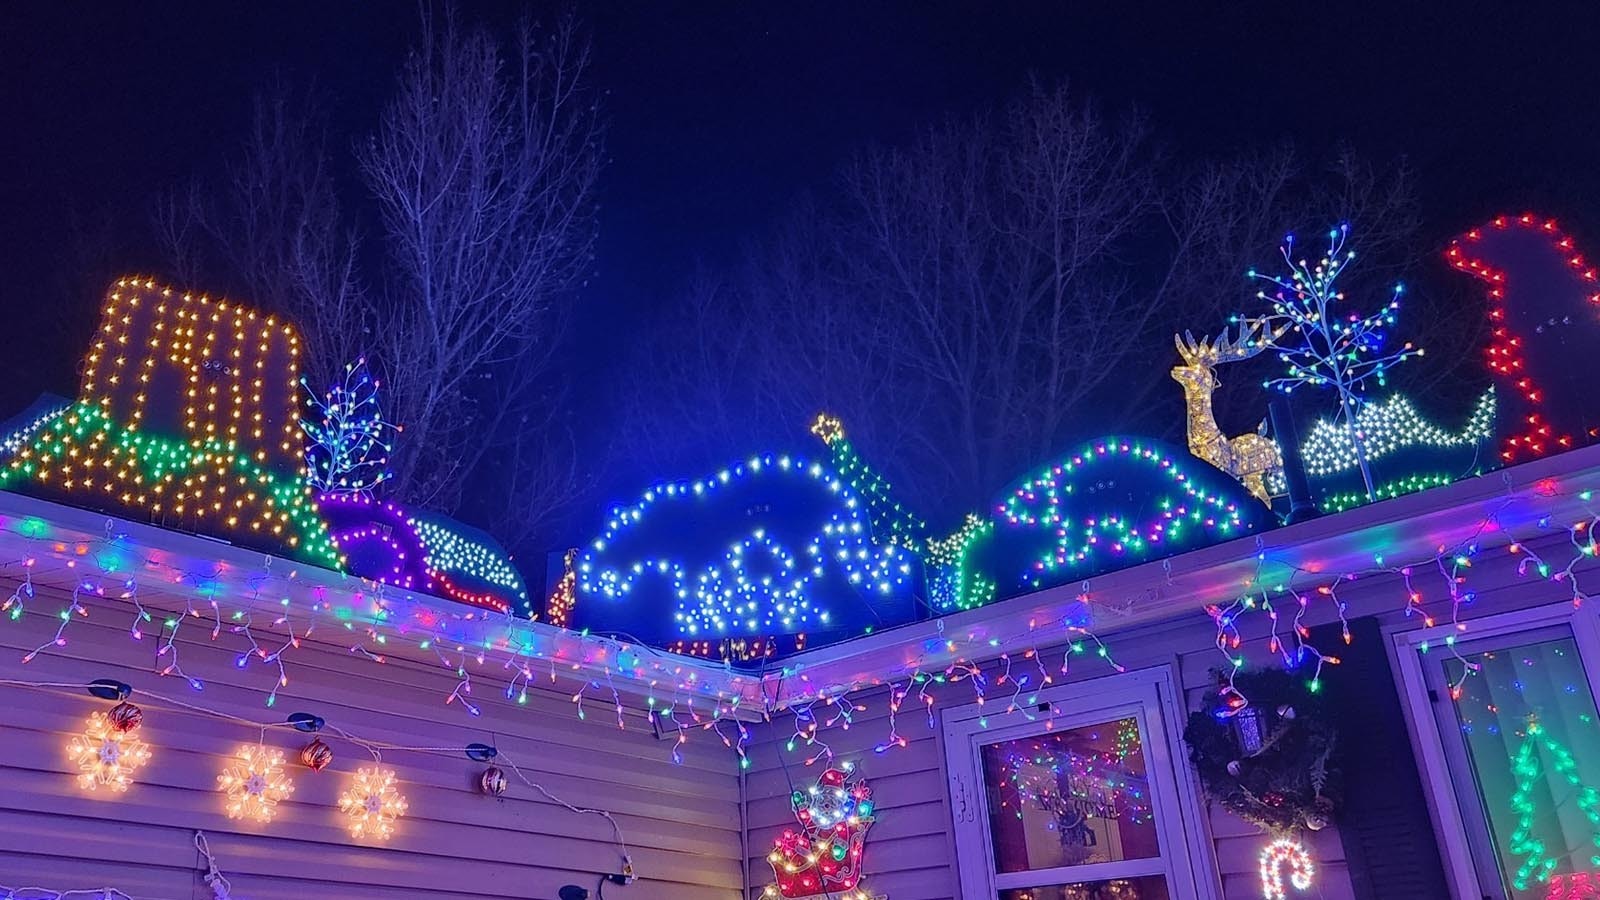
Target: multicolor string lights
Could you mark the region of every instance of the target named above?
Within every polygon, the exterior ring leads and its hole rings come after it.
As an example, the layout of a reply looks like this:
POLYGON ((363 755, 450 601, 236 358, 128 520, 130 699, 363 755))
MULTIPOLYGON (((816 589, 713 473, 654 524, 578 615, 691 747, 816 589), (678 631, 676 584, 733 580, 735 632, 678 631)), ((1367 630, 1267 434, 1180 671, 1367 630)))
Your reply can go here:
POLYGON ((308 561, 336 567, 341 561, 314 506, 310 492, 297 478, 276 473, 242 451, 235 443, 208 436, 182 441, 149 434, 112 419, 104 406, 81 401, 42 425, 15 453, 0 473, 0 487, 11 488, 27 483, 97 503, 111 503, 148 514, 198 526, 218 534, 283 546, 308 561))
POLYGON ((767 858, 777 880, 762 891, 765 898, 808 898, 824 895, 867 900, 868 896, 859 886, 866 834, 875 820, 871 790, 864 781, 853 777, 854 765, 846 762, 839 767, 831 767, 822 772, 812 787, 792 793, 791 805, 800 830, 786 829, 776 840, 767 858))
MULTIPOLYGON (((0 545, 12 547, 13 594, 0 604, 14 623, 24 616, 49 624, 50 635, 30 656, 65 647, 75 622, 121 616, 130 641, 154 640, 159 674, 183 678, 195 691, 203 689, 202 673, 181 656, 180 634, 233 642, 237 668, 267 667, 271 684, 263 689, 268 706, 291 676, 292 660, 308 636, 343 643, 353 654, 380 664, 398 648, 435 659, 454 676, 456 687, 445 699, 471 713, 483 702, 474 688, 486 677, 499 680, 490 690, 517 704, 537 682, 569 677, 575 713, 601 691, 620 709, 619 684, 640 694, 656 727, 678 739, 667 743, 672 754, 692 735, 710 731, 746 762, 750 733, 744 720, 787 714, 794 724, 793 746, 804 746, 812 762, 832 759, 826 733, 854 722, 868 702, 889 705, 881 753, 904 745, 904 718, 893 715, 906 700, 930 710, 949 685, 964 683, 974 698, 996 700, 985 716, 1032 715, 1030 703, 1038 689, 1078 658, 1113 659, 1093 628, 1094 615, 1114 622, 1122 604, 1110 605, 1086 585, 1076 599, 1002 630, 946 635, 937 620, 920 648, 909 653, 894 672, 844 682, 814 681, 775 662, 754 673, 728 672, 708 691, 707 672, 629 641, 572 635, 586 649, 576 650, 516 619, 490 620, 479 610, 453 611, 307 568, 291 579, 296 592, 277 595, 268 559, 255 577, 235 569, 230 576, 173 563, 171 550, 137 546, 123 534, 63 542, 42 519, 10 515, 0 522, 0 545), (31 559, 46 558, 71 567, 73 582, 39 591, 31 559), (463 643, 461 628, 471 625, 477 636, 463 643), (867 702, 858 698, 870 691, 887 692, 867 702), (998 658, 987 672, 974 662, 998 658)), ((1232 670, 1245 665, 1244 642, 1250 621, 1259 622, 1267 651, 1315 682, 1328 658, 1308 641, 1312 615, 1344 617, 1347 593, 1372 576, 1393 585, 1407 614, 1464 625, 1463 613, 1474 601, 1471 573, 1495 540, 1513 555, 1518 573, 1558 586, 1576 604, 1588 598, 1579 567, 1595 558, 1592 514, 1564 526, 1547 519, 1533 531, 1529 513, 1559 499, 1564 510, 1589 506, 1589 492, 1568 494, 1556 483, 1540 482, 1532 492, 1507 497, 1517 518, 1502 522, 1507 505, 1489 512, 1474 533, 1404 561, 1384 550, 1344 572, 1308 567, 1291 551, 1257 547, 1254 575, 1243 577, 1234 595, 1207 604, 1216 622, 1218 646, 1232 670), (1540 535, 1565 536, 1571 559, 1545 548, 1540 535), (1429 573, 1436 573, 1443 590, 1427 589, 1429 573)))
POLYGON ((410 512, 397 503, 377 500, 358 491, 322 495, 319 499, 319 512, 329 523, 330 538, 354 574, 403 589, 431 591, 446 598, 501 613, 517 609, 528 611, 528 596, 522 577, 507 555, 486 536, 474 537, 440 517, 410 512))
POLYGON ((1127 438, 1105 438, 1094 442, 1016 486, 995 510, 1001 527, 996 534, 996 542, 1012 541, 1007 531, 1025 530, 1049 536, 1045 550, 1028 561, 1030 571, 1014 574, 1019 583, 1038 589, 1066 577, 1083 577, 1102 572, 1118 564, 1171 555, 1194 546, 1235 537, 1264 526, 1267 517, 1259 506, 1226 489, 1219 478, 1206 479, 1201 468, 1156 441, 1127 438))
POLYGON ((245 542, 280 544, 314 562, 337 563, 311 507, 310 489, 303 484, 297 401, 299 340, 292 327, 235 304, 177 292, 144 278, 123 278, 112 285, 84 365, 77 403, 68 412, 43 424, 9 462, 4 485, 28 481, 54 492, 160 517, 245 542))
POLYGON ((1395 323, 1403 286, 1396 284, 1389 302, 1374 313, 1364 315, 1343 310, 1344 295, 1336 283, 1357 256, 1353 250, 1345 250, 1350 226, 1342 224, 1328 233, 1328 250, 1316 264, 1295 256, 1294 235, 1287 236, 1279 251, 1288 270, 1287 275, 1265 275, 1251 269, 1247 276, 1272 286, 1256 295, 1270 304, 1271 312, 1262 317, 1243 320, 1261 326, 1265 334, 1254 340, 1258 347, 1275 350, 1287 368, 1286 375, 1264 381, 1263 386, 1289 392, 1300 386, 1332 388, 1339 397, 1338 415, 1351 428, 1356 458, 1369 494, 1375 488, 1367 464, 1360 430, 1354 427, 1364 385, 1370 379, 1384 386, 1388 370, 1408 358, 1425 352, 1408 342, 1397 352, 1383 353, 1387 329, 1395 323))
POLYGON ((902 546, 914 553, 918 552, 926 538, 927 524, 893 498, 892 486, 865 461, 846 437, 842 422, 837 418, 820 413, 810 429, 831 450, 831 463, 840 476, 866 503, 875 538, 878 542, 902 546))

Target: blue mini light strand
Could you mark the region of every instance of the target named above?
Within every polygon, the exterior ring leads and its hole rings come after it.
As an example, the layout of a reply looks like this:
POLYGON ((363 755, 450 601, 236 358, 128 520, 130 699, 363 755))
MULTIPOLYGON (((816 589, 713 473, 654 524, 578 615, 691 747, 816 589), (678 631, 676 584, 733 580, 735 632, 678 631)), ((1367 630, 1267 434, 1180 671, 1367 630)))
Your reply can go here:
POLYGON ((1397 352, 1382 353, 1388 327, 1394 326, 1404 288, 1396 283, 1388 302, 1373 314, 1344 313, 1339 306, 1347 299, 1336 287, 1339 278, 1355 260, 1355 251, 1346 249, 1349 233, 1349 224, 1342 224, 1328 233, 1328 250, 1316 264, 1295 256, 1293 235, 1287 236, 1279 251, 1288 270, 1286 275, 1266 275, 1250 269, 1247 277, 1271 285, 1273 289, 1257 291, 1257 298, 1270 304, 1270 314, 1242 319, 1247 325, 1260 327, 1262 336, 1254 340, 1254 346, 1275 350, 1286 369, 1285 375, 1264 381, 1262 386, 1290 393, 1302 386, 1334 389, 1339 398, 1339 415, 1355 432, 1354 448, 1369 496, 1375 489, 1355 420, 1363 400, 1362 392, 1369 380, 1385 386, 1388 369, 1425 351, 1408 342, 1397 352))
POLYGON ((614 509, 600 537, 581 555, 576 567, 579 590, 609 599, 627 598, 645 578, 660 578, 668 584, 676 601, 675 621, 684 635, 759 634, 830 625, 830 612, 812 594, 812 585, 834 571, 860 590, 886 595, 909 583, 913 573, 913 556, 900 546, 875 544, 865 507, 852 487, 828 468, 796 457, 769 454, 755 457, 702 480, 665 483, 648 489, 636 505, 614 509), (696 568, 690 561, 651 556, 607 564, 603 558, 619 538, 646 522, 648 513, 662 504, 709 503, 743 478, 810 478, 838 497, 837 508, 801 532, 811 532, 796 546, 788 546, 764 528, 755 528, 729 543, 718 558, 696 568))
POLYGON ((304 377, 300 383, 307 395, 307 407, 316 413, 315 417, 300 417, 299 424, 306 438, 305 458, 307 482, 322 493, 368 495, 390 477, 387 466, 391 446, 386 438, 400 429, 383 418, 378 398, 380 383, 369 374, 365 358, 346 364, 343 381, 320 395, 313 393, 304 377))

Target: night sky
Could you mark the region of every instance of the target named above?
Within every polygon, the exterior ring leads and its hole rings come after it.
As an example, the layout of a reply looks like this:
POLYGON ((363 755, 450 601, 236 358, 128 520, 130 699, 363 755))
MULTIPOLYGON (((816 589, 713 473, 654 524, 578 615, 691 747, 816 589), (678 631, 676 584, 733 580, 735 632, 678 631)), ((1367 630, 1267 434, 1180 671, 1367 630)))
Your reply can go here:
MULTIPOLYGON (((1591 247, 1600 248, 1600 131, 1593 119, 1600 92, 1600 11, 1591 3, 1390 2, 1367 4, 1231 3, 613 3, 580 7, 594 43, 596 80, 611 119, 597 279, 583 297, 576 379, 596 383, 641 313, 673 296, 696 261, 728 262, 802 191, 823 185, 852 151, 870 142, 894 142, 941 116, 992 107, 1018 90, 1029 73, 1070 83, 1114 109, 1138 104, 1179 159, 1217 156, 1289 139, 1312 155, 1342 140, 1374 160, 1406 154, 1417 173, 1427 240, 1439 242, 1494 213, 1532 208, 1556 216, 1591 247)), ((217 171, 247 120, 253 93, 275 73, 319 87, 341 143, 369 132, 419 21, 411 4, 286 3, 8 4, 0 16, 7 47, 0 60, 0 296, 6 316, 7 377, 0 381, 0 418, 20 409, 43 389, 69 395, 107 272, 160 270, 149 242, 148 209, 157 190, 217 171)), ((523 8, 509 3, 467 5, 465 18, 505 27, 523 8)), ((597 400, 587 425, 608 429, 613 414, 597 400)), ((558 7, 533 7, 548 20, 558 7)))

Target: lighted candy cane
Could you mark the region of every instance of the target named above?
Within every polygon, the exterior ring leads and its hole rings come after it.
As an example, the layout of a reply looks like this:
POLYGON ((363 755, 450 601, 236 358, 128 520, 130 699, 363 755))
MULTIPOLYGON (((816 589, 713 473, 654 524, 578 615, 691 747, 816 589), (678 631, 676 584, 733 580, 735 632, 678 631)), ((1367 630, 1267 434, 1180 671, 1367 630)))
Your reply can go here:
POLYGON ((1287 894, 1285 889, 1282 868, 1285 863, 1289 865, 1290 882, 1297 891, 1304 891, 1310 887, 1314 871, 1312 860, 1306 850, 1297 842, 1288 838, 1279 838, 1264 848, 1260 856, 1260 876, 1263 897, 1267 900, 1285 900, 1287 894))

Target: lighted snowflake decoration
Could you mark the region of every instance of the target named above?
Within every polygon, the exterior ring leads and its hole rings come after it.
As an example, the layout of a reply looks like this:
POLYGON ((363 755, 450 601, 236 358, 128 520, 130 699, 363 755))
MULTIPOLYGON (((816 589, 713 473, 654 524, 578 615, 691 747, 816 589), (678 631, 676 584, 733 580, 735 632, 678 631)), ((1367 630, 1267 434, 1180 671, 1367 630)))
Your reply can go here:
POLYGON ((357 839, 372 837, 383 841, 392 835, 394 822, 407 811, 408 804, 396 787, 396 776, 392 770, 361 768, 346 791, 340 796, 339 807, 346 815, 351 833, 357 839))
POLYGON ((132 782, 132 774, 147 763, 152 755, 148 745, 136 736, 133 729, 119 729, 105 712, 95 711, 90 717, 84 733, 73 737, 68 746, 68 759, 79 768, 78 783, 80 787, 92 791, 102 786, 117 792, 125 792, 132 782))
POLYGON ((276 806, 293 792, 293 784, 283 768, 284 756, 281 751, 258 744, 241 746, 235 755, 233 763, 227 766, 218 777, 219 787, 226 795, 225 811, 230 818, 248 818, 265 823, 270 822, 276 813, 276 806))

